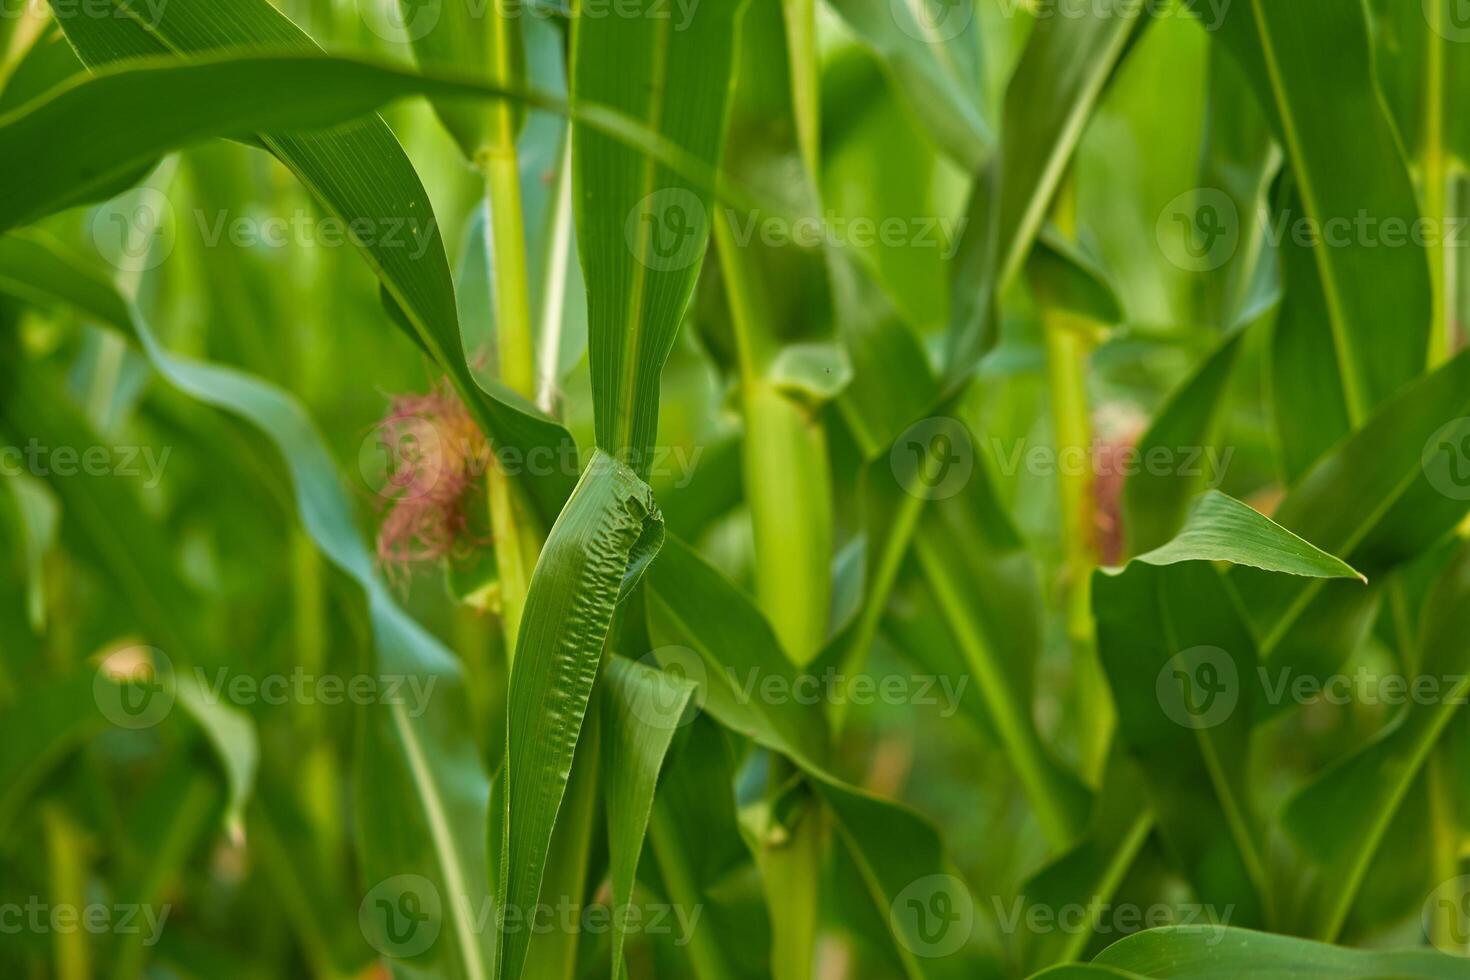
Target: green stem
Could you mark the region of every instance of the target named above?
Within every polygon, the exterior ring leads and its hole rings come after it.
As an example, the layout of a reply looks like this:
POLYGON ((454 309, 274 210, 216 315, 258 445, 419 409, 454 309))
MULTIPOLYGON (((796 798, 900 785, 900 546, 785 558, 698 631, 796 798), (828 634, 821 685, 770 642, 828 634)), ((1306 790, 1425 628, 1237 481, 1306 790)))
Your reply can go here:
POLYGON ((487 149, 480 158, 485 178, 488 217, 486 231, 494 309, 500 380, 527 399, 535 398, 535 372, 524 225, 518 158, 513 143, 507 148, 487 149))
MULTIPOLYGON (((1154 826, 1154 817, 1151 811, 1145 810, 1134 819, 1118 848, 1114 853, 1095 889, 1095 894, 1104 901, 1109 901, 1117 892, 1149 837, 1154 826)), ((1081 960, 1100 923, 1104 910, 1103 906, 1089 904, 1090 917, 1089 928, 1077 931, 1071 936, 1055 962, 1064 963, 1081 960)))
MULTIPOLYGON (((916 493, 904 493, 894 517, 880 555, 869 555, 871 580, 865 585, 865 596, 853 634, 842 660, 842 674, 848 686, 862 669, 877 633, 888 598, 894 587, 905 556, 923 511, 926 498, 916 493)), ((832 708, 832 726, 834 735, 841 732, 850 698, 844 696, 832 708)))
MULTIPOLYGON (((487 251, 496 322, 499 377, 507 386, 532 401, 535 397, 535 362, 532 336, 527 262, 518 160, 513 141, 485 150, 479 159, 485 176, 487 205, 487 251)), ((531 539, 520 516, 510 478, 493 461, 486 474, 492 534, 495 542, 502 611, 508 656, 513 656, 531 575, 539 552, 539 543, 531 539)))
POLYGON ((1038 823, 1049 844, 1058 852, 1070 845, 1082 829, 1086 794, 1072 785, 1047 752, 1034 725, 1026 700, 1016 696, 1001 659, 1003 655, 987 637, 983 625, 975 619, 971 583, 959 580, 933 552, 922 535, 916 538, 915 545, 921 566, 945 618, 963 651, 1000 741, 1035 812, 1038 823))
POLYGON ((820 186, 820 67, 817 53, 816 0, 782 0, 789 53, 793 109, 797 127, 798 141, 805 166, 814 186, 820 186))
POLYGON ((745 432, 744 444, 745 490, 754 530, 757 597, 790 659, 804 665, 817 655, 826 637, 830 602, 832 513, 826 437, 823 427, 805 408, 772 386, 763 374, 774 342, 767 329, 771 319, 760 301, 762 294, 743 251, 737 244, 726 213, 717 208, 713 225, 737 345, 745 432))
MULTIPOLYGON (((1437 746, 1431 753, 1428 763, 1429 806, 1431 817, 1431 861, 1434 882, 1449 882, 1459 875, 1459 837, 1454 809, 1455 775, 1450 756, 1443 746, 1437 746)), ((1446 902, 1435 902, 1429 924, 1430 941, 1442 951, 1459 947, 1460 952, 1466 952, 1459 910, 1446 902)))
POLYGON ((1444 233, 1447 228, 1447 197, 1448 171, 1444 140, 1445 107, 1444 102, 1444 67, 1446 37, 1442 32, 1445 0, 1433 0, 1424 7, 1430 21, 1425 62, 1426 84, 1425 139, 1423 171, 1425 212, 1429 220, 1437 225, 1439 233, 1432 234, 1426 248, 1430 265, 1432 289, 1432 311, 1428 356, 1429 367, 1434 368, 1449 356, 1451 315, 1444 233))
MULTIPOLYGON (((1085 780, 1095 784, 1103 774, 1113 722, 1113 711, 1094 644, 1094 632, 1088 584, 1091 572, 1098 562, 1096 532, 1092 517, 1095 505, 1094 476, 1089 467, 1057 467, 1064 555, 1063 604, 1066 611, 1066 631, 1073 659, 1078 709, 1080 767, 1085 780)), ((1084 324, 1071 314, 1050 310, 1043 313, 1048 389, 1058 458, 1089 459, 1092 434, 1086 375, 1089 345, 1084 324)))
MULTIPOLYGON (((79 911, 86 906, 86 879, 85 842, 81 831, 59 805, 47 802, 42 810, 52 903, 56 907, 68 906, 79 911)), ((54 935, 56 980, 87 980, 91 975, 91 959, 88 933, 82 929, 64 930, 56 929, 54 935)))

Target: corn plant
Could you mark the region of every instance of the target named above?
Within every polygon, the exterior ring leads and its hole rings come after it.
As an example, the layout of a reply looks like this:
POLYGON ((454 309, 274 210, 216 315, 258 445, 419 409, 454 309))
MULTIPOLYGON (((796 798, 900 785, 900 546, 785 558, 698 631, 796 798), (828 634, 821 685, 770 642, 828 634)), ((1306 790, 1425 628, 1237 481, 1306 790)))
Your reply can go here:
POLYGON ((463 980, 1470 977, 1470 605, 1470 371, 1463 278, 1470 140, 1454 99, 1470 82, 1470 23, 1450 0, 452 0, 26 0, 0 6, 0 662, 0 960, 6 977, 443 977, 463 980))

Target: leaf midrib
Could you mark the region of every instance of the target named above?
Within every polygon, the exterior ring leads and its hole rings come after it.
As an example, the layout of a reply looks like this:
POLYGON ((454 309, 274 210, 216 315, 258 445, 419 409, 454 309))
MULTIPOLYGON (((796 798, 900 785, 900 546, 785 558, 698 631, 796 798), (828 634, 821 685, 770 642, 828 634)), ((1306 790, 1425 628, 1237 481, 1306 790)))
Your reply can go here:
MULTIPOLYGON (((1347 330, 1345 309, 1335 269, 1326 249, 1320 244, 1312 249, 1321 280, 1350 422, 1355 430, 1365 421, 1368 409, 1362 380, 1356 368, 1357 362, 1347 330)), ((1304 205, 1309 215, 1321 220, 1322 212, 1309 168, 1301 164, 1305 158, 1304 149, 1293 108, 1288 98, 1271 32, 1267 26, 1262 0, 1250 0, 1267 72, 1277 103, 1283 131, 1304 205)))
MULTIPOLYGON (((651 257, 647 254, 652 233, 647 222, 639 221, 638 246, 633 270, 634 276, 626 312, 627 340, 623 349, 621 378, 623 385, 621 404, 616 422, 614 446, 606 447, 610 452, 619 453, 626 449, 633 449, 632 438, 636 428, 634 412, 637 399, 638 359, 641 354, 643 332, 640 314, 647 291, 651 257)), ((665 110, 669 48, 668 34, 671 29, 671 18, 661 18, 654 21, 656 35, 654 47, 655 55, 648 106, 647 123, 650 130, 658 133, 665 110)), ((653 186, 659 163, 651 156, 644 155, 643 179, 637 201, 644 201, 655 191, 653 186)))

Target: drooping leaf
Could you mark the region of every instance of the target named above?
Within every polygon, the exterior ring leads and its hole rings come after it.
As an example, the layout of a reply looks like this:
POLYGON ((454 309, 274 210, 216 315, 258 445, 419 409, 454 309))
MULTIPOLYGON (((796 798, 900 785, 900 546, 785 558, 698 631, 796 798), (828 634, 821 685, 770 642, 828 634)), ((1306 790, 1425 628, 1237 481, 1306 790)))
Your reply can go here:
POLYGON ((1352 569, 1309 545, 1240 502, 1214 491, 1203 496, 1176 539, 1118 570, 1097 570, 1092 580, 1099 652, 1117 707, 1119 736, 1143 770, 1162 836, 1183 865, 1202 902, 1236 907, 1239 922, 1260 923, 1273 914, 1263 855, 1263 826, 1246 779, 1252 721, 1258 711, 1256 640, 1213 562, 1230 561, 1292 575, 1352 577, 1352 569))
MULTIPOLYGON (((615 608, 637 582, 663 542, 663 524, 649 488, 626 466, 601 451, 594 454, 568 504, 551 530, 531 582, 517 644, 509 694, 507 749, 502 776, 506 783, 503 841, 491 843, 503 853, 498 888, 502 906, 527 915, 537 902, 550 843, 615 608)), ((519 978, 529 941, 528 930, 507 930, 498 953, 497 976, 519 978)))
POLYGON ((1172 539, 1150 552, 1137 556, 1134 561, 1161 566, 1196 560, 1223 561, 1267 571, 1316 579, 1353 578, 1366 579, 1341 560, 1320 550, 1245 504, 1219 491, 1211 490, 1199 497, 1183 527, 1172 539))

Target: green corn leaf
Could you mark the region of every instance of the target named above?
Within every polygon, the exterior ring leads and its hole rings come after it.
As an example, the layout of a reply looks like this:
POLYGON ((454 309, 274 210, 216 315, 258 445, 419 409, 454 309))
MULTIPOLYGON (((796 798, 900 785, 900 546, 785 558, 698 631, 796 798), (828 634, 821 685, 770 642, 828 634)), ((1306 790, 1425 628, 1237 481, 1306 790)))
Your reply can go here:
POLYGON ((226 819, 235 831, 242 828, 245 808, 252 794, 259 762, 259 749, 254 722, 246 712, 211 697, 197 674, 185 673, 177 678, 176 694, 179 702, 201 729, 222 765, 226 781, 226 819))
POLYGON ((903 2, 890 4, 884 0, 839 0, 833 8, 864 39, 889 75, 896 92, 942 150, 969 173, 978 172, 995 141, 994 127, 984 114, 982 49, 974 5, 968 0, 945 6, 936 18, 934 8, 903 2))
MULTIPOLYGON (((1146 460, 1155 448, 1197 447, 1202 451, 1214 451, 1222 405, 1239 354, 1241 333, 1231 334, 1171 395, 1137 445, 1138 458, 1146 460)), ((1196 477, 1177 472, 1155 472, 1146 466, 1128 478, 1123 491, 1123 519, 1130 555, 1162 546, 1184 525, 1191 502, 1198 494, 1205 470, 1203 466, 1196 477)))
POLYGON ((679 910, 705 909, 690 933, 679 938, 687 944, 689 964, 698 980, 731 980, 771 976, 769 909, 762 901, 750 850, 737 822, 734 789, 736 777, 728 735, 709 717, 695 716, 676 743, 659 784, 649 824, 649 860, 639 864, 646 878, 659 881, 665 898, 679 910))
POLYGON ((1466 976, 1464 961, 1445 954, 1422 950, 1385 951, 1344 949, 1302 939, 1222 926, 1199 925, 1152 929, 1121 940, 1095 958, 1094 965, 1133 975, 1170 980, 1203 980, 1247 975, 1265 980, 1289 980, 1304 976, 1416 980, 1452 980, 1466 976))
POLYGON ((783 653, 771 628, 750 600, 684 544, 670 536, 658 562, 650 569, 648 611, 653 639, 662 648, 673 648, 670 660, 659 658, 664 667, 676 662, 700 681, 704 706, 728 728, 777 751, 822 763, 826 760, 828 735, 822 714, 807 711, 790 699, 774 703, 745 694, 749 684, 770 676, 794 685, 800 672, 783 653))
MULTIPOLYGON (((585 125, 573 124, 574 197, 579 249, 588 290, 589 348, 598 446, 631 462, 637 472, 647 475, 656 438, 659 376, 691 296, 709 236, 709 193, 649 156, 585 125)), ((713 167, 720 161, 729 106, 740 0, 722 0, 701 6, 683 30, 675 31, 669 18, 644 16, 576 20, 572 45, 572 97, 574 104, 593 98, 639 122, 694 158, 713 167)))
POLYGON ((853 856, 874 905, 887 922, 907 975, 914 980, 938 975, 931 951, 948 937, 948 921, 936 941, 922 910, 938 890, 952 909, 968 912, 973 927, 973 899, 965 882, 953 872, 935 828, 911 810, 852 787, 830 774, 821 760, 826 757, 825 734, 814 728, 822 719, 791 698, 768 698, 760 694, 762 685, 775 684, 788 691, 801 691, 800 678, 780 649, 769 626, 746 598, 686 547, 671 539, 649 575, 650 630, 660 656, 699 684, 701 704, 720 723, 787 757, 798 767, 835 818, 838 833, 853 856))
POLYGON ((1021 271, 1088 118, 1107 81, 1142 22, 1138 0, 1108 0, 1076 16, 1051 16, 1038 20, 1006 91, 997 158, 977 178, 951 280, 951 316, 946 378, 951 384, 968 376, 998 335, 994 308, 1021 271))
POLYGON ((1295 221, 1308 220, 1322 239, 1313 248, 1328 322, 1317 327, 1329 331, 1349 419, 1357 426, 1423 370, 1428 355, 1431 296, 1428 264, 1423 243, 1408 234, 1421 214, 1400 141, 1376 83, 1366 5, 1317 0, 1287 6, 1254 0, 1229 8, 1218 36, 1246 71, 1279 136, 1301 193, 1302 213, 1289 215, 1295 221), (1405 240, 1388 247, 1383 231, 1401 223, 1405 240))
POLYGON ((1314 548, 1245 505, 1213 490, 1202 497, 1176 539, 1118 570, 1098 570, 1092 578, 1099 653, 1117 706, 1119 736, 1143 768, 1161 833, 1182 862, 1202 901, 1219 906, 1234 905, 1240 922, 1259 923, 1273 915, 1262 850, 1262 824, 1250 798, 1246 777, 1252 721, 1256 714, 1256 642, 1247 623, 1212 561, 1230 561, 1289 575, 1351 578, 1354 573, 1344 563, 1314 548))
MULTIPOLYGON (((1443 539, 1467 512, 1458 469, 1464 461, 1454 452, 1466 433, 1462 420, 1470 410, 1470 353, 1462 353, 1433 373, 1415 382, 1388 403, 1357 432, 1339 444, 1299 481, 1273 514, 1276 522, 1316 547, 1342 557, 1363 574, 1374 580, 1443 539)), ((1232 570, 1230 577, 1262 639, 1262 654, 1273 668, 1283 666, 1310 677, 1331 673, 1347 656, 1367 627, 1374 594, 1353 583, 1278 578, 1244 568, 1232 570)))
POLYGON ((1235 921, 1253 925, 1265 923, 1271 914, 1263 853, 1263 824, 1255 810, 1246 780, 1256 664, 1254 641, 1215 568, 1200 560, 1163 568, 1136 562, 1118 576, 1096 571, 1092 582, 1099 654, 1117 708, 1118 736, 1145 774, 1149 802, 1165 842, 1203 904, 1235 908, 1235 921))
MULTIPOLYGON (((1272 329, 1269 368, 1272 412, 1282 476, 1288 485, 1294 484, 1318 459, 1354 428, 1343 386, 1333 335, 1323 326, 1332 322, 1313 250, 1289 238, 1279 244, 1284 289, 1281 307, 1272 329)), ((1278 221, 1300 212, 1300 196, 1292 189, 1286 196, 1278 221)))
POLYGON ((1134 559, 1139 562, 1161 566, 1196 560, 1221 561, 1262 570, 1316 579, 1357 578, 1366 583, 1367 579, 1339 559, 1322 551, 1245 504, 1219 491, 1211 490, 1200 496, 1182 529, 1168 542, 1134 559))
MULTIPOLYGON (((617 657, 609 661, 601 718, 604 729, 603 777, 606 789, 614 910, 631 904, 637 867, 654 801, 654 792, 663 763, 693 689, 664 672, 617 657)), ((626 917, 615 919, 612 941, 612 972, 616 975, 621 965, 627 924, 626 917)))
MULTIPOLYGON (((548 538, 533 575, 517 643, 510 688, 507 745, 505 765, 506 795, 499 892, 502 906, 525 912, 536 905, 550 842, 616 604, 632 589, 663 542, 663 524, 649 488, 626 466, 601 451, 596 452, 548 538)), ((507 932, 498 954, 498 976, 519 978, 529 938, 525 930, 507 932)))
POLYGON ((1419 641, 1420 659, 1410 686, 1427 677, 1434 685, 1429 701, 1415 696, 1374 741, 1339 761, 1290 800, 1283 813, 1283 823, 1314 866, 1313 874, 1301 874, 1296 880, 1307 886, 1299 927, 1320 939, 1335 940, 1367 873, 1370 861, 1384 843, 1392 820, 1470 688, 1470 644, 1466 643, 1470 582, 1470 549, 1461 548, 1444 570, 1426 602, 1419 641))

